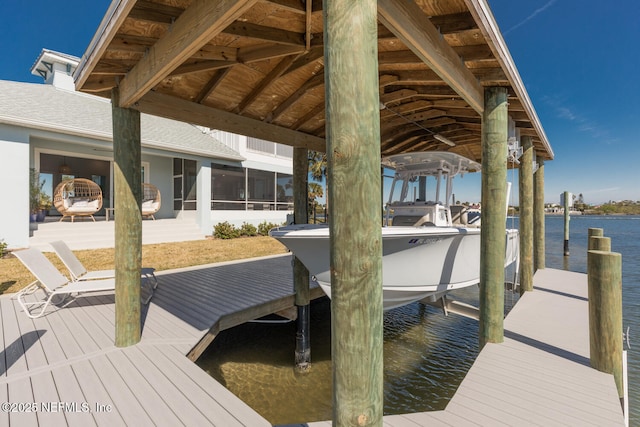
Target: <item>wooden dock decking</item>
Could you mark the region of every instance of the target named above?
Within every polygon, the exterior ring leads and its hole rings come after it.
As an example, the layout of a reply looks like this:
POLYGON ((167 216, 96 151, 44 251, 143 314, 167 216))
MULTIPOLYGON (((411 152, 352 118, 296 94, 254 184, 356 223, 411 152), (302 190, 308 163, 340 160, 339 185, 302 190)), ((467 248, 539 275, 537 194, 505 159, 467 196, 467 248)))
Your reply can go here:
MULTIPOLYGON (((186 355, 203 339, 213 339, 212 334, 254 318, 272 313, 293 304, 290 256, 279 256, 158 273, 159 285, 149 306, 143 308, 143 327, 141 343, 124 349, 114 347, 114 294, 81 296, 66 308, 52 310, 39 319, 30 320, 10 294, 0 297, 1 337, 5 345, 0 360, 0 402, 14 405, 0 411, 0 426, 76 425, 81 426, 153 425, 166 426, 270 426, 268 422, 192 362, 186 355)), ((316 288, 315 296, 322 292, 316 288)))
MULTIPOLYGON (((114 294, 80 297, 69 306, 34 320, 27 318, 11 296, 0 296, 1 335, 4 345, 0 361, 0 403, 8 402, 10 411, 0 410, 0 426, 76 425, 81 426, 158 425, 266 426, 270 424, 186 357, 211 340, 218 331, 292 305, 292 288, 289 255, 159 273, 160 284, 150 305, 143 310, 142 341, 137 345, 123 349, 114 347, 114 294)), ((437 426, 556 425, 625 425, 613 378, 589 368, 586 275, 548 269, 539 271, 535 278, 536 290, 520 299, 505 321, 505 343, 486 345, 445 411, 387 416, 383 425, 393 427, 431 425, 437 426)), ((327 426, 332 422, 318 422, 308 426, 327 426)))
MULTIPOLYGON (((521 298, 505 319, 505 341, 499 344, 486 344, 445 410, 412 414, 384 416, 384 425, 390 427, 449 426, 624 426, 624 419, 613 376, 601 373, 589 367, 589 352, 587 275, 551 269, 537 271, 534 280, 534 290, 521 298)), ((305 424, 314 427, 331 426, 330 421, 305 424)))

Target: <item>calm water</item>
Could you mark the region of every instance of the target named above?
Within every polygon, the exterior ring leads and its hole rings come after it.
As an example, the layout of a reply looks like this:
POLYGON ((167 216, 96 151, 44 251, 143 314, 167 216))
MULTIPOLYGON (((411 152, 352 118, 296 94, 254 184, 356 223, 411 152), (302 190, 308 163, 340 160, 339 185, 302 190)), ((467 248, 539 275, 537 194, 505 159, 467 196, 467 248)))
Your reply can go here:
POLYGON ((623 311, 623 329, 630 327, 631 349, 626 348, 628 352, 630 419, 630 426, 640 426, 640 343, 638 339, 640 331, 640 216, 585 216, 571 217, 570 224, 570 256, 565 260, 563 256, 564 223, 562 217, 549 216, 546 220, 546 267, 564 269, 583 273, 587 272, 586 250, 587 246, 587 236, 589 228, 603 228, 605 236, 611 238, 612 251, 622 253, 623 311))
MULTIPOLYGON (((198 361, 199 365, 274 424, 281 424, 331 419, 330 303, 324 299, 312 305, 311 334, 312 368, 309 374, 297 376, 292 367, 295 342, 295 324, 247 324, 221 333, 198 361)), ((384 313, 385 414, 391 414, 444 409, 478 353, 478 322, 453 315, 446 317, 437 309, 416 303, 384 313)), ((546 265, 550 268, 566 269, 586 273, 586 245, 588 227, 604 228, 605 236, 612 238, 612 249, 623 254, 623 288, 624 326, 631 326, 632 338, 640 329, 640 217, 571 217, 570 258, 563 257, 563 217, 546 218, 546 265)), ((640 348, 632 342, 629 353, 630 381, 630 402, 640 402, 640 348)), ((455 292, 455 299, 478 305, 477 286, 455 292)), ((640 426, 640 404, 631 405, 631 425, 640 426)), ((517 301, 517 295, 506 291, 505 300, 507 308, 517 301)))

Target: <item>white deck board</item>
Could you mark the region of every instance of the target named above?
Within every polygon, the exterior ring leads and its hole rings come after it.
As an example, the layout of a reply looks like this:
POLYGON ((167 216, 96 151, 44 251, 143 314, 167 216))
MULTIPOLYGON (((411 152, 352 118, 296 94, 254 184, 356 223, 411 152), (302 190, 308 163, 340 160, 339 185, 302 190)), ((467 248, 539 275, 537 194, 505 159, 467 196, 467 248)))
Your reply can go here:
MULTIPOLYGON (((160 283, 149 306, 142 307, 142 339, 138 345, 123 349, 114 347, 115 310, 113 293, 80 297, 64 308, 52 307, 46 316, 33 320, 26 317, 15 300, 7 296, 0 296, 0 334, 4 347, 0 361, 0 399, 9 402, 72 402, 90 404, 90 413, 0 413, 0 425, 71 425, 75 426, 164 425, 266 426, 270 424, 185 356, 215 324, 228 315, 292 295, 290 256, 284 256, 158 273, 160 283), (95 405, 111 405, 111 411, 95 412, 95 405)), ((505 321, 505 343, 485 346, 445 411, 386 416, 383 425, 391 427, 439 426, 578 425, 624 425, 612 377, 595 371, 588 366, 586 276, 554 270, 541 270, 535 275, 536 290, 520 299, 505 321)), ((308 423, 313 426, 329 426, 330 422, 308 423)))
MULTIPOLYGON (((97 404, 106 406, 110 404, 113 410, 100 412, 96 411, 92 411, 92 416, 95 423, 92 425, 103 426, 125 426, 124 420, 120 414, 120 409, 110 395, 108 391, 104 386, 94 367, 89 360, 84 360, 73 363, 70 367, 74 377, 69 376, 70 381, 76 380, 84 398, 83 401, 89 403, 94 408, 97 404)), ((64 368, 55 369, 53 373, 58 373, 66 375, 68 371, 64 368)))
MULTIPOLYGON (((114 293, 81 295, 63 308, 52 306, 42 318, 30 319, 24 314, 14 298, 8 295, 0 297, 0 334, 4 347, 0 361, 0 399, 5 402, 62 402, 76 404, 81 412, 0 413, 0 425, 38 426, 59 425, 84 426, 155 425, 269 426, 268 422, 188 359, 186 355, 222 316, 291 295, 290 256, 244 262, 240 264, 230 263, 158 273, 159 285, 150 304, 142 307, 142 340, 137 346, 121 349, 114 347, 115 321, 114 293), (260 272, 267 269, 277 271, 266 275, 272 283, 263 280, 260 272), (96 412, 96 405, 111 406, 111 411, 96 412), (83 404, 90 407, 90 412, 82 412, 83 404), (285 279, 273 280, 279 274, 285 279)), ((40 293, 28 298, 34 302, 44 296, 40 293)))
MULTIPOLYGON (((603 374, 589 367, 587 278, 584 274, 549 269, 537 271, 534 282, 536 288, 521 298, 505 319, 505 341, 499 344, 487 344, 480 353, 445 410, 385 417, 384 424, 395 427, 432 425, 475 426, 624 426, 624 420, 612 375, 603 374)), ((323 423, 308 423, 315 427, 327 425, 323 423)))

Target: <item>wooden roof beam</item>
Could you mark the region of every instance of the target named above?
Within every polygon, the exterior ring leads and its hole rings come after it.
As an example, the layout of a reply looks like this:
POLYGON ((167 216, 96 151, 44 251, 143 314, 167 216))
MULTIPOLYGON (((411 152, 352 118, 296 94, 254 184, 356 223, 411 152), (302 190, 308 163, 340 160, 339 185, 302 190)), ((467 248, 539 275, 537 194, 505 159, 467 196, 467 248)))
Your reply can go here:
POLYGON ((325 106, 325 102, 320 102, 312 109, 303 116, 298 119, 291 127, 292 129, 297 130, 303 127, 307 123, 314 118, 320 114, 324 112, 325 106))
POLYGON ((173 76, 189 74, 222 69, 231 67, 238 63, 234 61, 208 60, 200 61, 185 63, 181 65, 168 75, 173 76))
POLYGON ((159 93, 155 91, 150 91, 138 100, 132 107, 142 112, 171 119, 256 138, 272 141, 291 146, 300 147, 322 152, 326 151, 326 143, 323 138, 253 119, 185 100, 169 95, 159 93))
POLYGON ((320 73, 315 75, 308 80, 296 91, 279 105, 276 109, 269 113, 265 121, 270 123, 276 120, 287 110, 309 91, 314 89, 324 84, 324 74, 320 73))
POLYGON ((432 108, 433 103, 429 101, 419 100, 417 101, 409 102, 395 106, 387 106, 385 109, 381 110, 381 117, 389 117, 404 116, 407 114, 411 114, 415 112, 427 109, 432 108))
POLYGON ((477 24, 470 13, 466 12, 450 14, 445 15, 433 16, 430 19, 433 25, 438 29, 441 34, 450 34, 462 32, 478 28, 477 24))
POLYGON ((304 39, 304 34, 260 25, 247 22, 234 22, 223 29, 223 33, 236 36, 245 37, 252 39, 302 47, 304 51, 306 48, 306 43, 304 39))
POLYGON ((397 90, 381 94, 380 97, 380 102, 384 105, 390 104, 402 101, 406 99, 411 98, 417 94, 416 90, 404 89, 400 89, 402 90, 397 90))
POLYGON ((484 109, 484 90, 473 74, 465 67, 461 59, 454 50, 444 39, 422 10, 414 3, 401 0, 378 0, 378 13, 380 21, 400 39, 469 104, 477 113, 482 113, 484 109))
MULTIPOLYGON (((306 13, 304 2, 300 0, 262 0, 263 2, 276 4, 280 7, 289 11, 297 13, 302 14, 306 13)), ((314 0, 311 2, 312 6, 312 12, 322 12, 322 0, 314 0)))
POLYGON ((237 108, 237 112, 242 115, 251 104, 275 81, 288 69, 296 58, 296 56, 289 56, 281 60, 259 83, 239 104, 237 108))
POLYGON ((430 109, 425 111, 415 113, 405 116, 393 118, 389 117, 381 123, 381 128, 384 129, 404 123, 415 122, 419 123, 439 117, 445 116, 447 114, 442 110, 434 109, 430 109))
POLYGON ((197 52, 203 46, 256 3, 257 0, 222 0, 214 2, 206 0, 195 0, 174 23, 171 28, 149 51, 127 75, 120 83, 120 107, 129 107, 153 88, 181 64, 197 52))
POLYGON ((159 23, 170 24, 181 15, 184 9, 176 7, 161 4, 149 1, 137 0, 129 16, 129 17, 137 20, 159 23))
POLYGON ((508 77, 512 88, 512 93, 515 93, 521 101, 526 113, 531 119, 532 125, 537 132, 537 136, 540 140, 549 158, 553 160, 554 154, 546 135, 520 76, 488 4, 487 0, 464 0, 465 4, 476 21, 480 23, 480 27, 489 45, 492 49, 497 60, 508 77))
POLYGON ((221 70, 216 71, 212 77, 202 89, 193 101, 197 103, 201 103, 212 94, 229 72, 231 68, 226 68, 221 70))

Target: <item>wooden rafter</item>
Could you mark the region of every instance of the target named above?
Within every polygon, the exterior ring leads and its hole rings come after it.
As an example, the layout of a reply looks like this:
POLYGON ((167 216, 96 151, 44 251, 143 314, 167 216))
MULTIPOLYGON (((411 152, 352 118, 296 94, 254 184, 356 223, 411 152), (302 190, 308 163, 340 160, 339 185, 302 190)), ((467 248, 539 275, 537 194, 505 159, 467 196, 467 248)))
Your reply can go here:
POLYGON ((272 122, 278 119, 278 117, 291 107, 293 105, 305 94, 310 90, 315 89, 315 88, 324 84, 324 74, 317 74, 311 78, 290 96, 278 106, 275 110, 270 113, 268 117, 265 121, 268 122, 272 122))
POLYGON ((216 88, 223 80, 230 70, 230 68, 226 68, 221 70, 218 70, 202 89, 193 101, 197 103, 201 103, 209 97, 213 93, 216 88))
MULTIPOLYGON (((152 90, 233 114, 243 114, 271 124, 323 139, 325 135, 324 50, 325 36, 322 31, 325 19, 322 0, 192 0, 186 1, 121 0, 113 3, 77 70, 76 80, 79 90, 109 97, 112 88, 119 86, 122 100, 131 103, 152 90)), ((458 145, 471 144, 469 152, 478 158, 481 138, 480 113, 484 88, 500 86, 507 88, 508 110, 518 129, 530 135, 545 159, 553 156, 537 118, 484 0, 378 0, 377 29, 379 100, 384 107, 380 111, 380 129, 385 134, 412 122, 424 125, 442 117, 454 123, 437 127, 438 132, 446 132, 458 145)), ((415 141, 402 147, 401 151, 423 146, 431 150, 432 143, 415 141)))
POLYGON ((443 40, 438 31, 415 3, 402 0, 378 0, 378 12, 381 22, 395 34, 452 88, 480 114, 484 109, 483 89, 471 72, 466 68, 452 47, 443 40))
POLYGON ((246 22, 234 22, 223 29, 222 33, 258 40, 288 45, 299 46, 304 49, 306 45, 303 34, 291 31, 281 30, 277 30, 273 28, 246 22))
POLYGON ((237 108, 237 113, 242 115, 251 104, 253 102, 275 81, 284 73, 296 58, 292 55, 281 60, 271 71, 268 75, 263 78, 260 82, 240 103, 237 108))
POLYGON ((172 96, 159 93, 155 91, 150 91, 137 101, 133 108, 137 109, 142 112, 176 120, 200 125, 211 128, 276 142, 287 145, 319 151, 325 151, 325 143, 324 139, 312 135, 267 123, 254 119, 188 101, 172 96))
POLYGON ((256 0, 235 1, 231 0, 223 0, 212 2, 205 0, 195 0, 174 23, 171 31, 166 33, 135 66, 120 83, 120 107, 129 107, 153 88, 182 63, 196 52, 205 44, 254 4, 256 0))

